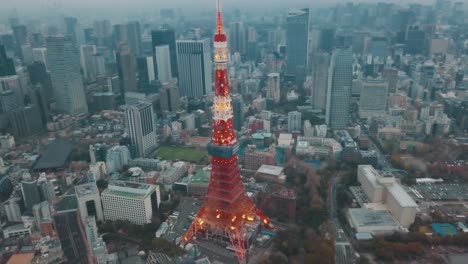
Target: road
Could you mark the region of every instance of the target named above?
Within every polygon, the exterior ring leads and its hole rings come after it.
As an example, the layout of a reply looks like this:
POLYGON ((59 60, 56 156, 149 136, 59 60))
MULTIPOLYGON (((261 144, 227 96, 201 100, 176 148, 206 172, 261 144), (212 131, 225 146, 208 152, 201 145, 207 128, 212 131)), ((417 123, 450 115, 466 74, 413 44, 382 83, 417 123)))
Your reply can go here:
POLYGON ((355 257, 356 253, 352 247, 352 246, 338 219, 337 210, 336 188, 339 184, 339 178, 334 177, 330 180, 329 189, 329 206, 330 218, 332 222, 335 235, 335 263, 340 264, 351 264, 355 263, 355 257))

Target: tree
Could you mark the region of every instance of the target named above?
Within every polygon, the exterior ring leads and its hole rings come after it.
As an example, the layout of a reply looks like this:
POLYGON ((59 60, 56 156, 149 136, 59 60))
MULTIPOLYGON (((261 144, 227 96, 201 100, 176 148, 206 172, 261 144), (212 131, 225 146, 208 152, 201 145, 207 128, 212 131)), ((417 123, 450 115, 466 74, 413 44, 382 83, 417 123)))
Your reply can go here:
POLYGON ((177 256, 181 255, 184 251, 181 248, 174 244, 164 239, 160 238, 153 238, 152 242, 151 240, 151 245, 154 251, 157 252, 164 253, 171 257, 177 256))

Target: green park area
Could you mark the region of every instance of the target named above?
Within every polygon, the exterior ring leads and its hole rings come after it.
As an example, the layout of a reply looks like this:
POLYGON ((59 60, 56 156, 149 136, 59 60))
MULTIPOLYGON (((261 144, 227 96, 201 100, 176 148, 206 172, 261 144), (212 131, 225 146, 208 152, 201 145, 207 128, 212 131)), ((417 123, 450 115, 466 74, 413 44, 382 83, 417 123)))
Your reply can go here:
POLYGON ((156 152, 154 157, 158 159, 167 160, 181 160, 191 162, 198 163, 206 157, 208 151, 193 148, 179 147, 165 146, 161 146, 156 152))

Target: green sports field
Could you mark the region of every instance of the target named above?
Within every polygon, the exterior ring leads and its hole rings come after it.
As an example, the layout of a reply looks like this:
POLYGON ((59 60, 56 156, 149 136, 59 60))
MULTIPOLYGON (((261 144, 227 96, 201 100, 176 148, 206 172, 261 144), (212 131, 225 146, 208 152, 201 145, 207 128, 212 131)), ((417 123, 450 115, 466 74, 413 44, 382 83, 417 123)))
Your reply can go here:
POLYGON ((193 148, 175 147, 166 146, 162 146, 156 152, 154 157, 157 158, 165 160, 181 160, 185 161, 198 163, 199 162, 207 155, 207 151, 205 150, 201 150, 193 148))

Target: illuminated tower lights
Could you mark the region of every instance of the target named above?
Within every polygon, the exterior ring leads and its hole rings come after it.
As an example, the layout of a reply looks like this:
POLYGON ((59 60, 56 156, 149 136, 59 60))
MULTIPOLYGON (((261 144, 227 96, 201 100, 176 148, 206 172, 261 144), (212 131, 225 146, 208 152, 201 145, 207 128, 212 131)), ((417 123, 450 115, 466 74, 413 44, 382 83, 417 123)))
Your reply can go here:
POLYGON ((187 243, 190 239, 198 234, 216 237, 221 234, 228 238, 240 263, 246 263, 246 249, 247 245, 246 230, 246 223, 259 219, 264 225, 271 226, 270 222, 256 206, 252 200, 248 197, 240 177, 240 172, 238 164, 237 152, 239 147, 233 126, 233 114, 229 89, 228 72, 227 67, 228 57, 227 38, 223 30, 221 14, 218 0, 217 15, 217 30, 214 37, 215 86, 215 93, 213 109, 213 134, 207 150, 212 157, 212 168, 210 180, 206 196, 201 208, 184 237, 183 243, 187 243))

